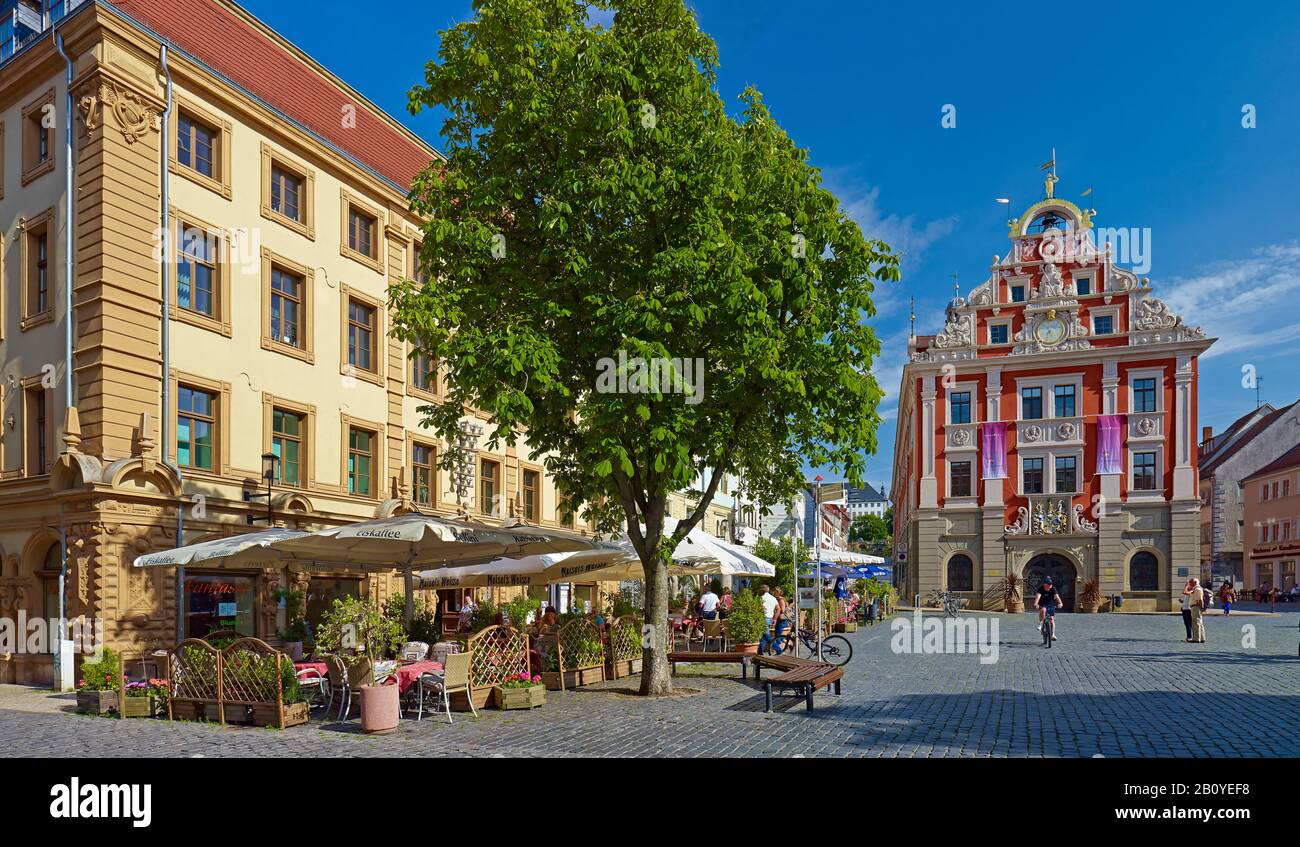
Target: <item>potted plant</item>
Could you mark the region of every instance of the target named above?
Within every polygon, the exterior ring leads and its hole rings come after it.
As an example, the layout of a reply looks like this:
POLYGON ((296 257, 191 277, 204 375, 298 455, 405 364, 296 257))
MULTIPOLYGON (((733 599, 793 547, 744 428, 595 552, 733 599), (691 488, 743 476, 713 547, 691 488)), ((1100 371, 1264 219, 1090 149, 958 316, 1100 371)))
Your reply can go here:
MULTIPOLYGON (((365 653, 372 666, 386 655, 397 652, 403 642, 405 633, 400 622, 386 616, 380 608, 353 597, 335 598, 333 606, 323 617, 317 633, 317 645, 330 651, 364 645, 365 653)), ((400 715, 400 691, 397 685, 371 685, 360 686, 359 695, 363 731, 372 733, 390 731, 398 726, 400 715)))
POLYGON ((513 628, 522 630, 528 623, 530 619, 535 617, 540 610, 541 602, 539 598, 530 597, 526 595, 522 595, 501 604, 500 610, 505 622, 513 628))
POLYGON ((303 646, 309 635, 308 626, 305 617, 304 594, 300 591, 281 589, 274 592, 274 597, 285 610, 286 621, 284 630, 278 633, 279 640, 283 643, 285 651, 294 662, 300 660, 303 654, 303 646))
POLYGON ((92 714, 103 714, 119 708, 119 696, 122 686, 119 655, 114 651, 106 647, 102 651, 100 659, 96 662, 83 662, 77 692, 77 711, 92 714))
POLYGON ((1085 581, 1080 592, 1076 610, 1085 613, 1095 613, 1099 611, 1102 599, 1101 589, 1097 579, 1085 581))
POLYGON ((497 707, 501 709, 530 709, 544 704, 546 687, 542 684, 542 677, 538 675, 531 676, 524 671, 507 679, 494 687, 494 694, 497 707))
POLYGON ((260 688, 264 691, 274 691, 277 684, 280 688, 280 702, 269 701, 252 705, 251 721, 254 725, 284 728, 307 723, 309 715, 309 706, 302 692, 292 660, 286 655, 271 654, 259 658, 256 673, 261 683, 260 688), (277 671, 277 657, 279 661, 279 670, 277 671))
POLYGON ((1024 611, 1024 605, 1021 593, 1021 578, 1017 575, 1012 573, 1004 576, 1000 582, 1000 586, 1005 612, 1010 613, 1020 613, 1024 611))
POLYGON ((737 652, 753 654, 757 653, 758 643, 766 632, 766 622, 761 601, 747 587, 732 599, 732 607, 726 619, 725 628, 733 650, 737 652))
POLYGON ((146 681, 133 681, 125 683, 119 716, 123 718, 146 717, 156 717, 166 710, 168 681, 161 679, 150 679, 146 681))

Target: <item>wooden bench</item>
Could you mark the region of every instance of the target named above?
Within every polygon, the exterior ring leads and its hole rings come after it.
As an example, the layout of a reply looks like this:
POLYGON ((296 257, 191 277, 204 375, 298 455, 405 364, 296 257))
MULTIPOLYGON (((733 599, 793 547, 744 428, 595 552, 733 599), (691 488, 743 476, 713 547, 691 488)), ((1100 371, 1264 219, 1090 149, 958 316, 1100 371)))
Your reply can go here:
POLYGON ((825 664, 809 658, 800 658, 789 654, 775 655, 766 655, 760 654, 753 657, 751 664, 754 669, 754 678, 759 680, 761 669, 767 668, 784 672, 811 665, 819 666, 825 664))
POLYGON ((679 651, 671 651, 666 655, 671 667, 671 671, 675 676, 677 663, 737 663, 742 665, 742 679, 747 675, 746 668, 755 657, 754 654, 735 652, 679 651))
POLYGON ((773 704, 773 687, 794 688, 797 696, 805 697, 807 710, 811 712, 814 708, 814 694, 816 690, 833 685, 837 696, 841 693, 842 668, 806 660, 794 660, 800 662, 810 662, 792 668, 777 676, 765 681, 766 711, 771 712, 773 704))

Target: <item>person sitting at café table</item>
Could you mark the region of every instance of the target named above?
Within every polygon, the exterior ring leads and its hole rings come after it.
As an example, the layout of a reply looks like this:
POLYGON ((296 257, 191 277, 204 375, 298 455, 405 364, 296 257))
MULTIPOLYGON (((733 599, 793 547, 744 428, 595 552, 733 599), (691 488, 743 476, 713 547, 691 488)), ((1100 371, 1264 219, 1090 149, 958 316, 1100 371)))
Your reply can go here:
POLYGON ((732 592, 729 586, 723 589, 720 601, 719 616, 725 620, 731 609, 732 603, 732 592))
POLYGON ((714 592, 712 586, 709 586, 701 596, 698 601, 698 606, 702 619, 707 620, 715 620, 718 616, 719 597, 714 592))

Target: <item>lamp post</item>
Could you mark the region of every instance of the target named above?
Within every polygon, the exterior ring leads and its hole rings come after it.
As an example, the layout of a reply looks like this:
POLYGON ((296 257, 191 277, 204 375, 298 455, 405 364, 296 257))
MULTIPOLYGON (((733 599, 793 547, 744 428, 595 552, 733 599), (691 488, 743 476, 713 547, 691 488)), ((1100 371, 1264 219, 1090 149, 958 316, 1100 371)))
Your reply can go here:
POLYGON ((814 512, 815 564, 816 622, 817 656, 818 661, 822 661, 822 640, 823 592, 821 558, 821 493, 822 476, 818 474, 815 478, 815 508, 814 512))
MULTIPOLYGON (((266 485, 266 490, 264 494, 247 491, 243 492, 243 498, 245 502, 250 502, 255 499, 266 498, 267 506, 267 513, 266 520, 268 524, 268 528, 273 526, 273 515, 272 488, 276 475, 277 466, 280 460, 278 456, 271 451, 262 455, 262 475, 266 485)), ((246 517, 247 524, 252 526, 257 519, 250 513, 246 517)))

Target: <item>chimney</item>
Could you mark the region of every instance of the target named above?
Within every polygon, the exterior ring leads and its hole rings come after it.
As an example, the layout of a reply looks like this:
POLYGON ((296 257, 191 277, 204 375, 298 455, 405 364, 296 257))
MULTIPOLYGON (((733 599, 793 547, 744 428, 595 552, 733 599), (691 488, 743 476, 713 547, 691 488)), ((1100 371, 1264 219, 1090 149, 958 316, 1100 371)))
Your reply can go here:
POLYGON ((1208 426, 1204 426, 1202 430, 1202 443, 1207 442, 1212 439, 1213 435, 1212 427, 1208 426))

